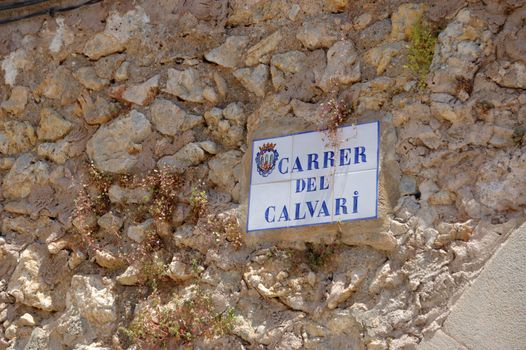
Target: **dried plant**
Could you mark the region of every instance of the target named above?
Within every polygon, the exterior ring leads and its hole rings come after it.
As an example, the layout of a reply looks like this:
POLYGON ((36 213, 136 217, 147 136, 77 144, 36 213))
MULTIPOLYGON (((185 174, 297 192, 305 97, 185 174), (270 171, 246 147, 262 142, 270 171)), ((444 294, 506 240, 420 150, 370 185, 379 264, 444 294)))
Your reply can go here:
POLYGON ((327 135, 328 141, 327 147, 336 148, 341 142, 338 137, 338 130, 347 120, 351 115, 352 110, 346 103, 341 100, 336 100, 334 97, 325 102, 320 105, 320 110, 321 114, 319 120, 318 129, 327 135))

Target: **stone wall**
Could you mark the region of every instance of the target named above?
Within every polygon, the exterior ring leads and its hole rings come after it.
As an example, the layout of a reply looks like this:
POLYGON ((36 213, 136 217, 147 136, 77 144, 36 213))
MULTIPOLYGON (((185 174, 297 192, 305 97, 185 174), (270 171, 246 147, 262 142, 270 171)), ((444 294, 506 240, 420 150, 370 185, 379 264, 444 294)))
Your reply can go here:
POLYGON ((167 341, 170 348, 182 346, 209 349, 411 349, 441 327, 450 307, 510 232, 524 222, 526 203, 526 8, 524 1, 431 1, 427 2, 323 0, 252 0, 152 1, 127 2, 106 1, 52 17, 43 16, 0 26, 0 129, 1 226, 0 239, 0 349, 136 349, 145 337, 129 338, 124 331, 154 299, 173 309, 204 294, 212 303, 206 310, 217 320, 233 315, 225 332, 199 332, 167 341), (264 129, 267 134, 279 133, 284 120, 309 131, 325 125, 323 108, 331 100, 353 110, 348 122, 378 120, 387 127, 382 139, 393 145, 383 157, 381 174, 388 178, 391 208, 385 213, 381 232, 354 231, 354 240, 331 235, 329 240, 299 241, 261 240, 246 242, 240 226, 246 189, 244 157, 250 146, 250 136, 264 129), (421 22, 438 32, 433 59, 424 81, 408 69, 412 30, 421 22))

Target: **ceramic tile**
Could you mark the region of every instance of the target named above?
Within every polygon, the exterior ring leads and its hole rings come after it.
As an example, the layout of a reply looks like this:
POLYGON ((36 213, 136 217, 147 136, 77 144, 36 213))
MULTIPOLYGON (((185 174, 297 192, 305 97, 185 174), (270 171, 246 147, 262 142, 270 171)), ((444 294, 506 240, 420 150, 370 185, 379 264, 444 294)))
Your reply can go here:
POLYGON ((251 188, 249 203, 249 214, 247 226, 248 231, 286 227, 290 225, 290 216, 287 221, 288 210, 290 203, 290 181, 278 182, 254 185, 251 188), (287 212, 284 213, 283 207, 287 212))
POLYGON ((291 181, 290 195, 291 195, 290 213, 292 218, 291 226, 299 226, 326 223, 331 222, 334 203, 333 180, 333 176, 329 175, 323 175, 319 176, 300 179, 295 179, 291 181))
POLYGON ((288 163, 287 159, 291 159, 292 151, 292 137, 280 137, 278 138, 272 138, 261 140, 257 140, 253 142, 251 184, 261 184, 282 181, 290 180, 290 173, 288 170, 288 163), (260 166, 259 168, 256 160, 259 154, 260 166), (265 145, 269 145, 272 147, 265 147, 265 145))
POLYGON ((368 170, 360 172, 341 174, 336 174, 334 180, 334 190, 337 195, 334 206, 333 217, 333 221, 345 221, 375 217, 377 214, 377 174, 376 170, 368 170))

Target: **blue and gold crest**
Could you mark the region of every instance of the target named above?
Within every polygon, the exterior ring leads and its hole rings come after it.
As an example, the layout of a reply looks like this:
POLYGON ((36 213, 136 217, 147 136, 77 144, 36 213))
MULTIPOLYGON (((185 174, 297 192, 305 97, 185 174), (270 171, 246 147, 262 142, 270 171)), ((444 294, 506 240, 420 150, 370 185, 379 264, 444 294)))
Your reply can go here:
POLYGON ((279 152, 275 149, 276 143, 266 143, 259 147, 259 151, 256 155, 256 159, 255 159, 257 167, 257 171, 261 176, 266 177, 271 174, 275 167, 275 165, 279 157, 279 152))

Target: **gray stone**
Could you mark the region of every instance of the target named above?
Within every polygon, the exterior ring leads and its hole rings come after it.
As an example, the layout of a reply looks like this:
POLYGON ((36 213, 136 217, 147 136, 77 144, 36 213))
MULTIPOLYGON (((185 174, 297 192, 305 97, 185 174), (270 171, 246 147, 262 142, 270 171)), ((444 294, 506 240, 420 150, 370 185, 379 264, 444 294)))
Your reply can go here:
POLYGON ((446 334, 442 330, 438 330, 431 339, 426 339, 420 343, 417 349, 420 350, 468 350, 468 349, 446 334))
POLYGON ((152 232, 152 230, 154 226, 154 222, 150 219, 143 222, 137 225, 133 225, 129 226, 127 232, 127 236, 134 241, 138 243, 142 243, 147 237, 150 232, 152 232))
POLYGON ((132 110, 127 116, 121 117, 98 129, 91 139, 87 142, 87 152, 90 158, 98 169, 104 172, 119 173, 126 173, 135 165, 138 159, 137 153, 142 149, 140 143, 146 139, 151 133, 151 127, 150 123, 142 113, 132 110))
POLYGON ((230 68, 234 68, 240 65, 241 61, 241 57, 245 48, 248 44, 248 37, 244 36, 229 36, 224 43, 220 46, 212 50, 205 55, 206 60, 213 62, 224 67, 230 68))
POLYGON ((266 89, 267 81, 269 78, 269 71, 268 66, 260 63, 257 67, 253 68, 244 68, 237 70, 233 73, 234 75, 241 83, 245 88, 259 97, 264 97, 266 89))
POLYGON ((158 162, 158 168, 167 168, 172 170, 178 173, 182 173, 186 168, 200 164, 206 157, 205 152, 200 146, 199 143, 189 143, 172 156, 168 156, 161 158, 158 162))
POLYGON ((330 48, 327 53, 327 66, 319 84, 322 89, 327 92, 335 88, 335 85, 341 85, 350 84, 359 81, 361 77, 360 65, 357 61, 358 55, 354 45, 349 39, 345 41, 339 41, 330 48))
POLYGON ((188 68, 187 70, 181 71, 174 69, 168 69, 168 80, 167 80, 165 92, 173 95, 187 101, 200 103, 204 102, 203 91, 204 87, 201 83, 201 79, 198 72, 192 68, 188 68))
POLYGON ((136 285, 142 281, 140 271, 137 267, 133 266, 128 266, 126 270, 120 275, 116 277, 116 280, 119 284, 127 286, 136 285))
POLYGON ((236 200, 239 200, 239 184, 238 186, 241 170, 241 161, 242 153, 236 150, 232 150, 218 155, 211 159, 208 163, 210 170, 209 177, 212 182, 218 185, 219 189, 228 193, 236 200))
POLYGON ((127 204, 145 204, 149 202, 153 197, 153 190, 145 186, 141 186, 134 188, 125 188, 116 184, 109 187, 108 194, 109 198, 112 203, 127 204))
POLYGON ((456 303, 444 324, 444 332, 455 339, 461 340, 469 349, 521 349, 526 343, 526 266, 524 262, 524 252, 526 248, 526 226, 523 225, 512 233, 506 242, 494 255, 474 282, 456 303))
POLYGON ((86 276, 74 275, 71 281, 71 288, 68 293, 67 298, 68 307, 75 307, 80 313, 86 319, 92 324, 96 326, 106 326, 117 320, 117 316, 115 301, 115 296, 113 292, 113 283, 108 279, 103 279, 101 276, 91 275, 86 276))
POLYGON ((49 74, 45 78, 35 91, 36 95, 42 95, 50 99, 58 100, 61 105, 67 105, 76 101, 81 91, 81 87, 70 71, 65 66, 60 66, 49 74))
POLYGON ((271 64, 282 71, 286 73, 296 73, 300 71, 304 66, 307 56, 303 52, 299 51, 291 51, 281 54, 277 54, 272 57, 271 64))
MULTIPOLYGON (((110 211, 98 218, 97 222, 100 227, 105 230, 109 232, 118 232, 122 226, 124 221, 122 218, 114 214, 114 213, 110 211)), ((113 199, 115 199, 115 196, 113 195, 113 199)))
POLYGON ((498 84, 505 87, 514 88, 526 89, 526 65, 520 62, 516 62, 512 63, 508 62, 496 62, 489 67, 488 74, 490 78, 498 84))
POLYGON ((166 135, 174 136, 181 132, 181 128, 185 120, 186 112, 175 104, 170 101, 162 99, 158 99, 151 105, 149 113, 152 121, 156 129, 160 132, 166 135))
POLYGON ((304 22, 301 28, 296 36, 299 41, 303 44, 303 46, 311 50, 322 48, 329 48, 332 44, 338 40, 338 33, 332 24, 324 21, 311 21, 309 22, 304 22))

